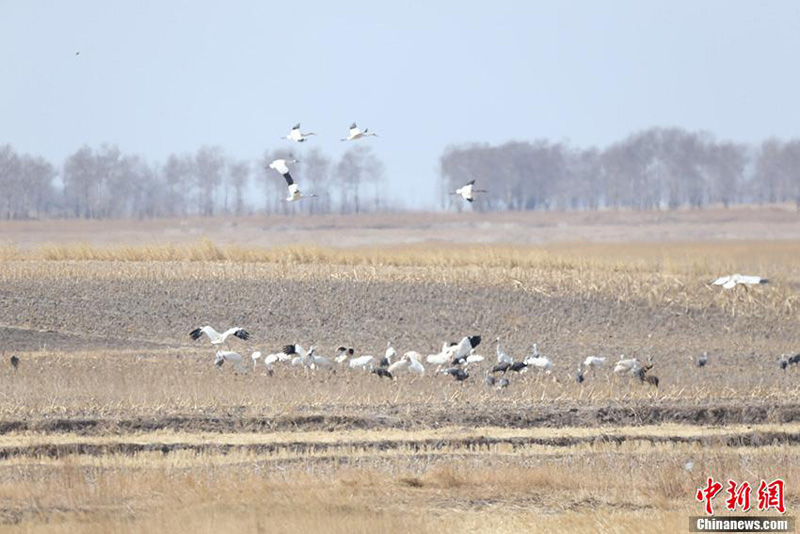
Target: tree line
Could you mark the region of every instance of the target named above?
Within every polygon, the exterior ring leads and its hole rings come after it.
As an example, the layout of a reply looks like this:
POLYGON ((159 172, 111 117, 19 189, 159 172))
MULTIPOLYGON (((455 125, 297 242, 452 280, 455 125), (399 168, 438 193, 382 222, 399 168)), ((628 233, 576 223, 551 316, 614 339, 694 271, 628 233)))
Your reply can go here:
MULTIPOLYGON (((512 141, 496 146, 475 143, 447 147, 440 158, 439 187, 442 208, 464 209, 462 200, 448 194, 473 178, 490 193, 477 196, 472 210, 594 210, 604 208, 654 209, 701 208, 708 205, 756 204, 794 202, 800 210, 800 138, 787 141, 771 138, 756 146, 717 140, 710 134, 675 128, 654 128, 634 134, 603 149, 571 147, 568 143, 546 140, 512 141)), ((335 161, 316 147, 305 152, 300 164, 292 166, 292 174, 305 192, 320 195, 313 202, 285 203, 286 184, 278 174, 266 167, 273 159, 290 158, 289 150, 267 150, 257 162, 227 156, 220 146, 202 146, 195 153, 172 154, 162 163, 152 163, 137 155, 125 154, 113 145, 80 148, 57 167, 42 157, 17 153, 11 145, 0 145, 0 219, 54 218, 149 218, 261 213, 273 214, 354 213, 400 209, 401 204, 384 196, 385 165, 369 147, 358 144, 335 161)))
POLYGON ((305 191, 318 194, 314 202, 288 203, 282 200, 287 196, 286 181, 267 165, 276 158, 291 158, 289 151, 268 149, 256 162, 229 157, 219 146, 202 146, 195 153, 170 154, 163 163, 152 163, 137 155, 126 154, 114 145, 103 145, 98 148, 85 146, 68 156, 60 168, 41 157, 18 153, 9 145, 0 145, 0 219, 56 218, 79 218, 86 219, 179 217, 195 215, 211 217, 220 214, 243 215, 256 212, 272 214, 309 213, 354 213, 392 208, 381 195, 384 178, 384 165, 370 148, 362 145, 349 149, 337 162, 315 147, 306 152, 300 164, 292 166, 292 175, 305 191))
POLYGON ((480 210, 594 210, 602 208, 626 208, 640 210, 690 208, 701 208, 708 205, 756 204, 794 202, 800 210, 800 139, 785 141, 771 138, 757 146, 716 140, 710 133, 689 131, 679 128, 653 128, 634 134, 601 150, 594 148, 577 148, 543 139, 530 142, 511 141, 501 145, 469 144, 447 147, 440 159, 440 192, 443 205, 461 205, 447 194, 472 179, 490 192, 476 199, 474 208, 480 210))

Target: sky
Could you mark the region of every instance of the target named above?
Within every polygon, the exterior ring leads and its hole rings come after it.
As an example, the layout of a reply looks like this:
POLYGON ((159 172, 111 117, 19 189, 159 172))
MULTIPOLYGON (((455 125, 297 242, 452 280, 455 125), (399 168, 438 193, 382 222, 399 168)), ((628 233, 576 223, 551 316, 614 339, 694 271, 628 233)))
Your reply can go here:
POLYGON ((203 145, 221 145, 230 156, 255 160, 267 149, 293 148, 298 159, 313 145, 337 159, 348 144, 339 141, 352 121, 381 135, 358 142, 370 145, 385 164, 388 192, 413 208, 435 207, 439 157, 447 145, 471 142, 498 144, 512 140, 548 139, 578 147, 603 147, 653 125, 710 131, 718 138, 755 144, 769 137, 800 138, 800 1, 668 1, 624 0, 364 2, 296 1, 190 1, 0 0, 0 144, 10 143, 17 151, 46 157, 57 165, 83 145, 116 144, 123 152, 140 154, 157 163, 172 153, 192 152, 203 145), (319 136, 300 146, 281 139, 296 121, 319 136))

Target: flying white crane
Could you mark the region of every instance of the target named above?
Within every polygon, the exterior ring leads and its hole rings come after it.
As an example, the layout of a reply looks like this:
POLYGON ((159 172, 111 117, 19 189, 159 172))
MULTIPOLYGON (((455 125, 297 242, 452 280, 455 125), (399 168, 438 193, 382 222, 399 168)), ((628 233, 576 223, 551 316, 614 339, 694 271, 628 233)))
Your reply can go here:
POLYGON ((455 191, 450 193, 452 195, 458 195, 468 202, 472 203, 474 199, 474 193, 487 193, 487 190, 482 190, 474 189, 475 180, 471 180, 465 185, 455 191))
POLYGON ((282 137, 282 139, 286 139, 301 143, 307 141, 310 136, 317 135, 313 132, 301 133, 300 128, 300 123, 293 126, 290 132, 287 136, 282 137))
POLYGON ((293 202, 305 198, 316 197, 316 194, 303 194, 300 190, 298 185, 294 183, 294 181, 289 171, 287 163, 297 163, 297 160, 276 159, 268 166, 280 173, 284 178, 288 186, 288 196, 285 200, 288 202, 293 202))
POLYGON ((712 285, 720 285, 725 289, 731 289, 739 285, 752 285, 765 284, 769 282, 769 280, 756 276, 734 274, 732 275, 724 276, 717 279, 712 282, 712 285))
POLYGON ((357 127, 357 123, 353 122, 349 129, 349 134, 347 138, 340 139, 343 141, 352 141, 360 139, 365 137, 372 136, 378 137, 377 133, 371 132, 370 133, 368 128, 365 128, 363 131, 357 127))
POLYGON ((208 337, 212 345, 221 345, 225 344, 228 338, 232 335, 240 339, 245 340, 249 339, 250 334, 242 328, 238 327, 234 327, 227 330, 221 334, 210 326, 204 326, 193 330, 189 334, 192 339, 196 341, 204 334, 208 337))

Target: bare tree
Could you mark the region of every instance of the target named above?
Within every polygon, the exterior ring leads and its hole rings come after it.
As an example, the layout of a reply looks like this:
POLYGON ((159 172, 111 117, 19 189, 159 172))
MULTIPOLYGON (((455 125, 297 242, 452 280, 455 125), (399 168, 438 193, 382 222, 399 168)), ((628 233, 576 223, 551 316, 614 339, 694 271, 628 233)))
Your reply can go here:
POLYGON ((228 163, 229 181, 235 192, 235 214, 240 217, 244 212, 244 191, 250 176, 250 164, 245 161, 232 161, 228 163))

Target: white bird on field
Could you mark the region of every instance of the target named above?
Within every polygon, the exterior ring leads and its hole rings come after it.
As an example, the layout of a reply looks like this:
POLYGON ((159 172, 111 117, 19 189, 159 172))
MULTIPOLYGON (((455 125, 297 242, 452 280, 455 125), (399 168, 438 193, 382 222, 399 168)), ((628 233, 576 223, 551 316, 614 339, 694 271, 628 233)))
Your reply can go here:
POLYGON ((352 141, 360 139, 365 137, 372 136, 378 137, 377 133, 371 132, 370 133, 368 128, 365 128, 363 131, 358 128, 355 122, 349 127, 349 134, 347 138, 340 139, 343 141, 352 141))
POLYGON ((458 195, 468 202, 472 203, 474 199, 474 193, 487 193, 487 190, 482 190, 474 189, 475 180, 471 180, 470 182, 455 191, 450 193, 452 195, 458 195))
POLYGON ((457 345, 455 344, 451 345, 447 342, 444 342, 441 352, 436 354, 429 354, 426 358, 426 362, 433 365, 439 365, 439 366, 447 364, 452 358, 451 355, 454 349, 457 345))
POLYGON ((413 351, 405 353, 403 357, 408 359, 409 363, 407 369, 410 372, 419 375, 424 375, 425 370, 423 366, 419 361, 421 355, 416 352, 413 351))
POLYGON ((641 366, 636 358, 625 359, 623 355, 621 358, 615 365, 613 372, 616 374, 626 373, 635 374, 641 366))
POLYGON ((466 336, 457 344, 453 353, 452 354, 452 364, 455 365, 462 363, 469 355, 471 351, 479 345, 481 341, 481 335, 477 335, 475 336, 466 336))
POLYGON ((197 328, 190 332, 190 337, 196 341, 204 334, 208 337, 212 345, 223 345, 231 335, 232 335, 242 340, 249 340, 250 334, 242 328, 238 327, 234 327, 227 330, 221 334, 210 326, 202 326, 204 327, 197 328))
POLYGON ((237 370, 241 372, 246 372, 246 369, 242 365, 242 356, 238 353, 231 351, 218 351, 216 354, 214 363, 217 367, 221 367, 225 362, 229 362, 234 365, 237 370))
POLYGON ((466 363, 469 364, 477 363, 481 362, 485 360, 484 356, 476 354, 475 353, 475 349, 472 349, 466 359, 466 363))
POLYGON ((407 370, 409 365, 409 361, 407 358, 403 357, 389 366, 387 370, 390 373, 394 376, 402 372, 407 370))
POLYGON ((499 336, 496 340, 497 344, 497 350, 496 348, 497 358, 498 364, 503 363, 513 364, 514 361, 512 357, 503 352, 500 347, 500 340, 499 336))
POLYGON ((387 342, 387 348, 384 357, 387 363, 387 366, 391 364, 396 356, 397 355, 396 351, 392 346, 391 340, 387 342))
POLYGON ((317 135, 313 132, 301 133, 300 128, 300 123, 293 126, 290 132, 287 136, 282 137, 282 139, 286 139, 301 143, 307 141, 310 136, 317 135))
POLYGON ((539 356, 540 357, 529 357, 524 360, 524 362, 527 366, 536 368, 542 371, 549 373, 553 369, 553 364, 548 358, 539 356))
POLYGON ((603 366, 606 360, 606 357, 589 356, 584 360, 583 365, 588 368, 599 367, 603 366))
POLYGON ((357 358, 352 358, 348 363, 349 369, 357 369, 368 370, 374 367, 377 362, 377 360, 374 356, 370 355, 364 355, 357 358))
POLYGON ((308 352, 307 359, 307 365, 313 369, 332 369, 334 365, 332 361, 328 358, 323 356, 319 356, 314 354, 316 348, 315 346, 311 346, 308 352))
POLYGON ((252 352, 251 357, 253 364, 253 368, 257 367, 258 360, 259 361, 262 357, 262 353, 259 351, 254 351, 256 352, 252 352))
POLYGON ((354 355, 354 350, 352 347, 348 348, 349 347, 340 346, 337 350, 338 355, 335 359, 335 363, 342 364, 354 355))
POLYGON ((305 198, 316 197, 316 194, 303 194, 300 190, 298 185, 294 183, 294 181, 289 171, 287 163, 297 163, 297 160, 276 159, 268 166, 280 173, 284 178, 288 187, 288 196, 284 201, 291 202, 305 198))
POLYGON ((769 282, 769 280, 756 276, 733 274, 734 275, 724 276, 717 279, 712 282, 712 285, 720 285, 725 289, 730 289, 735 287, 738 285, 752 285, 765 284, 769 282))

